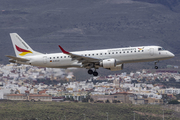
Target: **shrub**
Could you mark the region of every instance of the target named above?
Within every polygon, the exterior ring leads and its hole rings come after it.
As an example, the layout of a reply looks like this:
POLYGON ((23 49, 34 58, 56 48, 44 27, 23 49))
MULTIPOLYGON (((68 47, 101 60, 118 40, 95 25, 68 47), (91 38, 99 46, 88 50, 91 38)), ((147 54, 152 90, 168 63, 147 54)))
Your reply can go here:
POLYGON ((173 101, 169 101, 168 104, 179 104, 180 102, 179 102, 176 100, 171 100, 173 101))

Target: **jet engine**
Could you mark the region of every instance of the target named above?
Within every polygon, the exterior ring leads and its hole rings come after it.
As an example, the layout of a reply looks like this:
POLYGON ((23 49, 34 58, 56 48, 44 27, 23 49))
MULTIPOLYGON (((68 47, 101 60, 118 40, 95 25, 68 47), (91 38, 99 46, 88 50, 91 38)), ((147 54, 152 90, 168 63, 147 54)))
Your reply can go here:
POLYGON ((118 71, 123 69, 123 64, 116 65, 116 60, 114 59, 107 59, 103 60, 100 64, 100 66, 102 66, 104 68, 108 69, 112 71, 118 71))
POLYGON ((114 59, 107 59, 103 60, 100 64, 103 68, 112 68, 116 66, 116 60, 114 59))

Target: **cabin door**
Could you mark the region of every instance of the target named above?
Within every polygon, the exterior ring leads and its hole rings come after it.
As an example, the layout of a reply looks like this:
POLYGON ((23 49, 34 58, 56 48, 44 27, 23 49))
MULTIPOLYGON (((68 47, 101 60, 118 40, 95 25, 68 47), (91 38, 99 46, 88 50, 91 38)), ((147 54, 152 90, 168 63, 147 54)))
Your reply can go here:
POLYGON ((47 56, 44 56, 43 59, 45 65, 47 62, 47 56))
POLYGON ((153 56, 154 54, 154 48, 150 48, 150 55, 153 56))

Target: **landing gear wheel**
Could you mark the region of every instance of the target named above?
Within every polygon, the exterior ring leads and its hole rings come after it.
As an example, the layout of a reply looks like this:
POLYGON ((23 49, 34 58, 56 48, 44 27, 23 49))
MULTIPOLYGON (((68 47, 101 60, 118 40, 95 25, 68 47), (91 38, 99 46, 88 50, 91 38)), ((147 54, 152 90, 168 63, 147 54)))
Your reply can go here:
POLYGON ((88 74, 93 74, 93 72, 90 68, 88 71, 88 74))
POLYGON ((155 69, 158 69, 158 66, 155 66, 155 69))
POLYGON ((158 69, 157 63, 160 61, 158 60, 154 62, 155 68, 156 69, 158 69))
POLYGON ((93 74, 94 76, 98 76, 98 72, 94 71, 93 74))

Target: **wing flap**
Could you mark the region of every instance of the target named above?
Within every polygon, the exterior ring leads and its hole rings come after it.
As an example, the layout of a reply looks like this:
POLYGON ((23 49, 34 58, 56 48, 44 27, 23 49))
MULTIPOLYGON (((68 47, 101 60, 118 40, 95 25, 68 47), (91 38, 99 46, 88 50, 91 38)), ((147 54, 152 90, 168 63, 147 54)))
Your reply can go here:
POLYGON ((5 56, 8 57, 14 60, 16 60, 24 62, 29 61, 28 59, 18 57, 7 55, 5 56))

